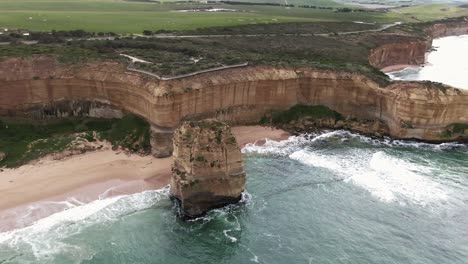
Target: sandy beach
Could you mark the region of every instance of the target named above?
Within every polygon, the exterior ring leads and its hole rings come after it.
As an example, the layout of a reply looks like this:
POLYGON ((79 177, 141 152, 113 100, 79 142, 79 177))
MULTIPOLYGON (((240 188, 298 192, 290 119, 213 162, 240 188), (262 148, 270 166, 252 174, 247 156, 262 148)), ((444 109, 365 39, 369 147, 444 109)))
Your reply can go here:
POLYGON ((381 69, 382 72, 387 73, 398 71, 400 71, 406 68, 411 67, 416 67, 417 65, 400 64, 398 65, 393 65, 385 67, 386 68, 381 69))
MULTIPOLYGON (((172 158, 158 159, 148 156, 142 156, 106 149, 68 157, 61 160, 55 160, 49 157, 44 158, 14 169, 3 169, 0 173, 0 192, 4 198, 0 200, 0 232, 28 225, 38 219, 81 203, 86 203, 100 198, 139 192, 150 189, 159 189, 169 184, 171 173, 172 158)), ((248 143, 263 144, 265 138, 276 140, 282 140, 287 138, 290 134, 281 130, 258 126, 241 126, 231 128, 241 148, 248 143)))

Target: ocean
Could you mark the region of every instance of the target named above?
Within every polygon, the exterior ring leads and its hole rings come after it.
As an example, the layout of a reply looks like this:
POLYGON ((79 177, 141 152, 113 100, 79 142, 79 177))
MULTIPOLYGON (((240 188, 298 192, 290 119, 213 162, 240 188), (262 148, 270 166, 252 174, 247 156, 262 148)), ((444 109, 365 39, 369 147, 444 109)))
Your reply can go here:
POLYGON ((69 203, 69 209, 47 217, 28 227, 0 234, 0 263, 267 263, 412 263, 437 264, 444 263, 459 264, 468 262, 468 146, 456 143, 432 144, 386 139, 380 140, 345 131, 331 131, 293 137, 281 142, 268 141, 264 146, 247 145, 243 150, 248 178, 247 188, 240 203, 212 211, 204 217, 186 222, 177 218, 174 206, 169 197, 167 188, 128 195, 101 199, 87 204, 69 203))
MULTIPOLYGON (((42 219, 29 226, 0 234, 0 264, 48 263, 53 264, 81 263, 85 264, 152 263, 176 264, 185 263, 265 263, 270 264, 303 263, 363 264, 367 263, 468 264, 468 145, 455 143, 434 144, 386 139, 376 139, 345 131, 326 131, 321 133, 296 136, 280 142, 267 140, 264 146, 247 145, 243 149, 247 179, 247 188, 240 203, 211 211, 204 217, 188 221, 179 220, 167 188, 114 197, 104 197, 86 205, 72 198, 61 203, 68 209, 42 219)), ((468 89, 467 53, 460 52, 460 47, 468 48, 468 36, 438 39, 434 41, 437 51, 429 55, 430 66, 411 68, 390 74, 394 79, 433 80, 468 89)))
POLYGON ((429 53, 427 59, 427 65, 420 67, 418 66, 406 68, 400 71, 392 72, 388 73, 389 77, 395 80, 427 80, 446 84, 463 89, 468 89, 468 53, 467 49, 468 45, 468 35, 464 35, 462 36, 454 36, 441 38, 433 40, 433 47, 435 50, 429 53))

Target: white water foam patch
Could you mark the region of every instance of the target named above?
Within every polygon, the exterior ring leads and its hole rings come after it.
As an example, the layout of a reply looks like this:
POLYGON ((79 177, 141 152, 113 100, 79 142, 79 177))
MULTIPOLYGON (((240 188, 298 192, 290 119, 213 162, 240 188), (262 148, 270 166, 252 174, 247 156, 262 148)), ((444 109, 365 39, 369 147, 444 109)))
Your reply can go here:
POLYGON ((161 199, 168 198, 169 189, 167 187, 162 189, 154 191, 147 191, 140 193, 129 195, 118 196, 94 201, 84 205, 73 207, 67 210, 51 215, 36 222, 32 225, 24 228, 2 233, 0 233, 0 248, 9 248, 17 252, 22 258, 21 263, 51 263, 57 255, 65 252, 79 263, 83 260, 88 260, 93 257, 94 252, 90 249, 63 242, 65 239, 81 232, 84 228, 109 221, 114 221, 125 215, 148 208, 152 206, 161 199), (22 252, 28 252, 32 251, 32 256, 25 256, 22 252))
POLYGON ((367 189, 373 194, 386 201, 394 201, 403 198, 410 201, 424 206, 433 202, 448 200, 447 190, 443 186, 424 175, 431 173, 428 168, 404 161, 387 155, 383 152, 378 152, 373 154, 370 163, 370 169, 368 173, 352 176, 351 180, 357 184, 367 189))
POLYGON ((298 136, 292 136, 285 140, 281 141, 266 140, 265 144, 259 146, 251 143, 247 144, 242 150, 242 153, 247 154, 268 154, 282 156, 286 156, 307 146, 312 146, 334 141, 345 142, 351 140, 355 140, 375 146, 380 147, 397 147, 423 149, 432 151, 461 150, 468 152, 468 144, 456 143, 457 142, 447 143, 435 144, 405 140, 394 140, 388 137, 382 139, 378 138, 374 138, 355 133, 345 130, 338 130, 334 131, 323 131, 322 133, 312 134, 305 134, 298 136))
POLYGON ((265 143, 261 146, 250 143, 245 145, 242 149, 242 153, 246 154, 250 153, 263 154, 271 154, 285 156, 298 149, 310 142, 309 135, 302 135, 300 136, 291 136, 286 140, 278 141, 274 141, 269 139, 265 139, 265 143))
POLYGON ((270 154, 282 156, 286 156, 290 154, 307 146, 317 144, 325 143, 331 140, 344 140, 351 136, 364 141, 364 140, 368 139, 371 141, 373 140, 361 135, 352 133, 348 131, 342 130, 337 130, 335 131, 324 131, 321 133, 317 133, 305 134, 297 136, 290 136, 288 139, 280 141, 276 141, 265 139, 265 144, 261 145, 257 145, 250 143, 245 145, 243 149, 242 148, 242 153, 247 154, 255 153, 256 154, 270 154))
POLYGON ((381 151, 375 152, 357 151, 354 153, 342 155, 332 154, 334 155, 325 154, 303 150, 292 153, 289 157, 309 166, 324 168, 340 176, 347 182, 353 183, 365 189, 376 197, 385 202, 398 202, 402 204, 410 202, 425 206, 430 203, 437 202, 448 199, 448 192, 443 186, 423 174, 429 174, 431 170, 422 166, 405 161, 388 155, 381 151))
POLYGON ((309 166, 325 168, 333 172, 338 178, 355 184, 367 190, 382 201, 403 203, 410 202, 419 204, 424 206, 430 203, 439 202, 448 199, 449 187, 443 186, 434 180, 431 175, 435 175, 437 168, 431 168, 391 156, 381 151, 381 148, 402 148, 437 152, 451 150, 456 150, 468 153, 468 144, 450 143, 434 144, 402 140, 393 140, 387 137, 383 139, 373 138, 343 130, 327 131, 320 134, 310 134, 290 137, 289 139, 278 142, 269 140, 262 146, 257 146, 253 144, 249 144, 244 147, 243 153, 250 154, 260 154, 286 156, 309 166), (355 147, 351 144, 354 140, 378 148, 367 148, 355 147), (339 151, 331 152, 324 151, 334 141, 334 148, 339 148, 339 151))

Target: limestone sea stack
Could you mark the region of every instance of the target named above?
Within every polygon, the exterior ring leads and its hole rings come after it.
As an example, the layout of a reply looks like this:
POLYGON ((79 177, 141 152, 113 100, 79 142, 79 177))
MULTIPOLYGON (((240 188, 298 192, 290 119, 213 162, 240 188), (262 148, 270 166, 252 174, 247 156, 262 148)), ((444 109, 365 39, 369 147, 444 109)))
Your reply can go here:
POLYGON ((238 202, 241 198, 241 193, 245 190, 246 176, 244 171, 242 154, 235 138, 231 132, 230 127, 224 123, 216 120, 206 120, 185 122, 175 131, 173 141, 174 147, 172 173, 170 188, 171 195, 179 201, 184 216, 189 218, 201 216, 211 209, 238 202))

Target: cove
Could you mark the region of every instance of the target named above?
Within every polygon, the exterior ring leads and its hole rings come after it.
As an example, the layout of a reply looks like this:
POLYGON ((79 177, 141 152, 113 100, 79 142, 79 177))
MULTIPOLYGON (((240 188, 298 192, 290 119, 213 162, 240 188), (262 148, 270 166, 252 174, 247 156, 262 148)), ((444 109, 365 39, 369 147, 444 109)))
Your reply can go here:
POLYGON ((409 67, 402 70, 388 73, 389 76, 394 80, 411 80, 420 81, 424 80, 438 82, 453 86, 457 88, 468 89, 468 35, 464 35, 460 36, 453 36, 435 39, 434 38, 433 45, 434 50, 427 55, 427 64, 422 66, 409 67))

